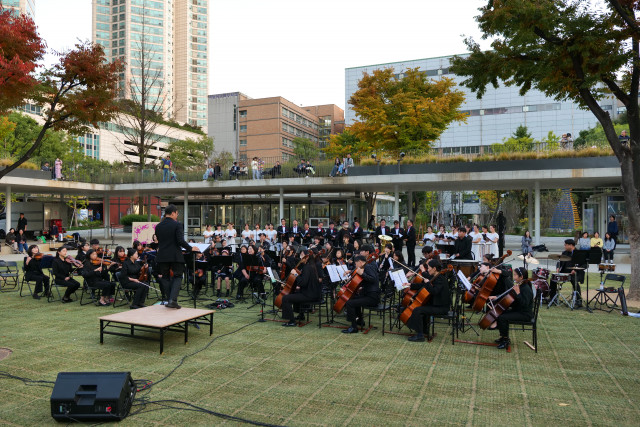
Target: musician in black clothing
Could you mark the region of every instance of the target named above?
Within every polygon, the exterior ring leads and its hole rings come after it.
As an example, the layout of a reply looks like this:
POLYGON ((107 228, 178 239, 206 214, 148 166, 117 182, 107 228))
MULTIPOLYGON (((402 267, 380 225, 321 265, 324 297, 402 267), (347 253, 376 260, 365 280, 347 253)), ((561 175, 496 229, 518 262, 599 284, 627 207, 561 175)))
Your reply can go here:
POLYGON ((387 228, 385 219, 381 219, 380 224, 380 226, 375 229, 375 236, 374 240, 377 245, 380 245, 380 241, 379 236, 382 235, 390 235, 390 231, 388 227, 387 228))
POLYGON ((164 219, 156 226, 155 232, 158 238, 158 252, 156 258, 156 262, 159 269, 159 278, 161 285, 165 288, 165 293, 168 297, 168 302, 165 307, 177 309, 181 308, 177 301, 185 265, 185 261, 181 249, 182 248, 187 251, 198 251, 197 247, 191 247, 184 239, 183 235, 184 231, 182 225, 177 221, 178 215, 177 207, 171 204, 166 207, 164 219), (173 278, 170 277, 170 271, 173 271, 173 278))
POLYGON ((322 244, 324 240, 325 232, 322 222, 319 222, 317 227, 316 228, 312 230, 312 235, 314 239, 319 237, 319 243, 322 244))
POLYGON ((311 240, 312 236, 311 231, 309 228, 309 224, 305 223, 302 230, 300 232, 300 237, 302 245, 307 246, 311 243, 311 240))
MULTIPOLYGON (((198 251, 193 253, 193 255, 195 258, 195 271, 188 270, 189 277, 188 278, 189 282, 193 284, 192 298, 196 299, 202 289, 206 284, 207 277, 208 271, 208 263, 206 263, 206 259, 203 253, 198 251)), ((218 290, 219 293, 219 287, 218 290)))
POLYGON ((378 274, 375 263, 367 263, 366 256, 360 255, 354 258, 355 266, 354 274, 359 274, 362 278, 361 286, 358 294, 353 296, 347 301, 345 305, 347 320, 351 322, 351 326, 349 328, 342 330, 342 333, 358 333, 358 326, 364 326, 363 312, 362 307, 374 307, 378 305, 380 293, 378 274))
MULTIPOLYGON (((286 327, 296 326, 297 322, 294 316, 294 311, 299 311, 299 304, 307 302, 315 302, 321 300, 321 285, 319 281, 319 271, 317 270, 316 259, 314 251, 305 250, 301 252, 302 265, 300 275, 296 277, 293 287, 294 291, 282 298, 282 313, 283 319, 288 319, 287 323, 282 324, 286 327)), ((301 314, 302 318, 299 317, 298 320, 303 320, 305 315, 301 314)))
POLYGON ((454 253, 455 259, 466 259, 470 260, 473 259, 472 250, 472 242, 471 238, 467 236, 466 230, 463 226, 458 231, 458 237, 454 243, 454 253))
MULTIPOLYGON (((216 291, 216 297, 221 298, 221 288, 222 280, 225 279, 226 293, 225 297, 229 297, 230 292, 230 288, 231 278, 233 277, 232 266, 220 266, 215 269, 216 270, 212 269, 212 283, 217 278, 216 291)), ((223 249, 220 255, 227 257, 231 255, 228 249, 223 249)))
POLYGON ((427 264, 427 272, 430 279, 421 283, 411 285, 411 289, 418 291, 424 287, 429 293, 429 298, 426 304, 420 307, 415 308, 411 316, 407 322, 407 326, 417 333, 412 336, 407 339, 412 342, 425 342, 424 331, 429 329, 430 321, 430 316, 446 314, 449 311, 451 303, 451 297, 447 279, 442 275, 435 276, 441 269, 441 263, 437 260, 429 260, 427 264))
MULTIPOLYGON (((415 258, 416 237, 416 233, 413 221, 409 219, 407 223, 406 235, 404 240, 406 244, 407 248, 408 257, 407 258, 407 262, 409 266, 414 267, 416 259, 415 258)), ((401 250, 403 248, 397 248, 401 250)))
POLYGON ((123 263, 123 265, 119 275, 120 284, 126 289, 134 290, 135 294, 130 308, 135 309, 145 307, 144 303, 148 292, 148 286, 143 282, 139 280, 139 278, 142 267, 137 261, 139 257, 138 252, 132 248, 127 249, 127 258, 123 263))
POLYGON ((329 227, 325 232, 324 235, 325 241, 327 241, 333 245, 335 246, 336 238, 337 238, 338 230, 335 228, 335 224, 332 222, 330 222, 329 227))
POLYGON ((344 241, 345 236, 349 237, 349 242, 347 243, 351 243, 351 232, 349 228, 349 224, 348 221, 344 221, 342 225, 342 227, 337 233, 336 238, 336 242, 338 242, 342 245, 344 241))
MULTIPOLYGON (((241 259, 240 263, 238 263, 238 269, 236 272, 235 277, 239 279, 236 299, 243 299, 244 290, 249 284, 256 293, 265 294, 264 282, 263 284, 264 275, 256 271, 249 271, 250 267, 257 267, 268 266, 270 265, 250 266, 245 265, 244 260, 241 259)), ((253 245, 247 246, 247 255, 257 255, 257 248, 253 245)), ((258 258, 261 263, 265 263, 264 259, 258 258)))
POLYGON ((55 258, 52 262, 52 272, 54 276, 54 283, 59 286, 63 286, 67 288, 62 299, 62 303, 67 303, 72 302, 70 295, 80 288, 80 283, 72 278, 74 268, 77 268, 83 264, 77 261, 78 265, 74 266, 71 261, 66 261, 67 253, 67 248, 63 246, 57 249, 55 258))
POLYGON ((99 263, 100 261, 95 250, 91 249, 87 252, 82 271, 82 275, 85 280, 85 285, 90 288, 95 289, 100 289, 101 293, 99 305, 108 307, 110 298, 114 294, 115 286, 109 279, 109 273, 106 265, 99 263), (97 265, 93 263, 98 262, 97 265))
POLYGON ((281 250, 283 242, 288 241, 288 234, 289 230, 287 226, 286 225, 286 221, 283 217, 281 220, 281 225, 277 227, 277 242, 278 240, 277 249, 281 250))
MULTIPOLYGON (((531 283, 528 279, 528 271, 521 266, 513 270, 513 274, 515 283, 513 289, 516 294, 515 299, 507 311, 503 313, 498 317, 497 322, 491 325, 490 329, 497 327, 500 333, 500 337, 496 341, 498 349, 508 348, 510 343, 509 336, 509 321, 528 321, 532 319, 533 315, 533 305, 534 297, 531 283)), ((490 300, 496 301, 496 296, 491 296, 490 300)))
POLYGON ((378 263, 378 268, 380 282, 381 281, 385 280, 389 269, 392 268, 393 250, 393 246, 391 243, 387 243, 381 253, 377 261, 378 263))
POLYGON ((293 236, 294 240, 297 244, 301 244, 301 239, 300 234, 302 230, 298 226, 298 222, 297 220, 293 220, 293 225, 289 231, 289 236, 293 236))
POLYGON ((33 258, 40 253, 38 245, 31 245, 27 251, 27 256, 24 263, 25 275, 25 279, 29 281, 35 281, 36 283, 33 295, 33 299, 40 299, 40 294, 43 290, 44 286, 44 295, 49 294, 49 285, 50 281, 48 276, 43 273, 40 262, 41 258, 39 259, 33 258))
POLYGON ((358 221, 354 219, 354 227, 351 231, 350 233, 351 241, 360 240, 362 240, 363 234, 363 232, 358 221))
POLYGON ((86 254, 90 247, 88 243, 85 241, 80 243, 78 247, 78 251, 75 257, 75 259, 83 263, 86 257, 86 254))
POLYGON ((405 237, 405 233, 404 229, 400 227, 400 224, 398 220, 394 220, 394 228, 390 230, 390 233, 392 238, 392 242, 396 250, 402 250, 403 244, 403 240, 405 237))
MULTIPOLYGON (((583 261, 578 259, 577 251, 575 248, 575 241, 572 239, 567 239, 564 243, 565 250, 562 253, 562 255, 570 257, 571 261, 559 261, 557 264, 557 273, 570 273, 570 280, 573 286, 573 290, 577 292, 576 297, 576 308, 582 307, 583 303, 581 293, 580 283, 583 283, 585 275, 584 270, 587 266, 583 261), (572 267, 577 267, 581 269, 572 269, 572 267)), ((551 279, 549 298, 552 299, 557 292, 557 281, 551 279)))

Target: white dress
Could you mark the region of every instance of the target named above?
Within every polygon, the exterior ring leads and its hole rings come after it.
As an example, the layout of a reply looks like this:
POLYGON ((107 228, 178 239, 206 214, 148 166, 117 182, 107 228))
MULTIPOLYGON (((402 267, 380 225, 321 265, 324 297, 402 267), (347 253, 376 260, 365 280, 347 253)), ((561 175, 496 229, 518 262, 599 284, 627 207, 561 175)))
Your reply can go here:
POLYGON ((423 237, 423 241, 425 241, 426 239, 425 245, 428 246, 434 246, 435 234, 433 233, 425 233, 423 237))
POLYGON ((214 231, 209 231, 205 230, 203 233, 204 241, 205 243, 209 243, 211 242, 211 238, 214 234, 214 231))
POLYGON ((474 259, 477 261, 481 261, 482 259, 481 247, 480 247, 482 239, 482 234, 478 232, 478 233, 471 231, 469 234, 472 240, 472 251, 474 255, 474 259))
POLYGON ((226 229, 225 231, 225 235, 227 242, 228 246, 230 246, 232 250, 232 252, 235 252, 237 247, 236 242, 236 238, 237 234, 236 230, 232 228, 233 229, 226 229))
POLYGON ((267 240, 268 240, 270 244, 271 250, 274 250, 277 238, 277 232, 274 228, 273 230, 265 230, 265 232, 267 236, 267 240))
POLYGON ((489 253, 490 253, 494 255, 494 257, 498 257, 499 248, 498 247, 498 241, 499 237, 498 233, 487 233, 486 235, 489 240, 491 240, 491 242, 486 242, 489 246, 488 254, 489 253))
POLYGON ((248 245, 247 238, 250 239, 252 239, 253 233, 251 230, 243 230, 241 234, 242 240, 242 245, 248 245))

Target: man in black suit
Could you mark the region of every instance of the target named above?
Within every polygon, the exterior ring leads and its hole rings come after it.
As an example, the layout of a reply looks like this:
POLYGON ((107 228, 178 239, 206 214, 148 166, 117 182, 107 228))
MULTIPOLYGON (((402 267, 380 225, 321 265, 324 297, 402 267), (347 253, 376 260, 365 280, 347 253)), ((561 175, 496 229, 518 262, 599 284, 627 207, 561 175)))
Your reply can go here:
POLYGON ((379 236, 382 235, 390 235, 390 231, 388 227, 387 228, 385 219, 381 219, 380 224, 380 226, 375 229, 375 243, 380 246, 380 241, 379 236))
MULTIPOLYGON (((572 259, 569 261, 559 261, 557 264, 557 273, 570 273, 570 281, 573 287, 573 291, 576 292, 576 304, 575 308, 580 308, 583 304, 580 284, 584 282, 585 274, 585 270, 589 265, 585 263, 586 257, 584 256, 580 256, 579 252, 575 248, 575 240, 571 239, 564 240, 564 246, 565 250, 561 254, 572 259), (577 267, 581 269, 575 269, 571 267, 577 267)), ((557 281, 551 279, 550 284, 550 289, 549 298, 552 299, 557 292, 557 281)))
POLYGON ((311 233, 313 238, 319 237, 320 239, 320 244, 324 244, 323 243, 325 236, 325 231, 323 227, 323 223, 319 222, 317 227, 313 229, 311 233))
POLYGON ((300 233, 301 244, 308 247, 311 243, 312 237, 311 229, 310 231, 309 225, 306 221, 301 232, 300 233))
POLYGON ((472 242, 471 238, 467 235, 465 227, 461 227, 458 231, 458 237, 454 243, 454 253, 455 259, 471 260, 473 257, 471 247, 472 249, 472 242))
POLYGON ((188 251, 196 251, 197 247, 192 247, 183 239, 183 227, 177 220, 178 216, 178 212, 175 205, 169 204, 165 210, 165 215, 163 220, 156 226, 155 233, 158 239, 158 247, 156 259, 160 274, 159 280, 164 289, 169 300, 165 307, 178 309, 182 307, 177 302, 177 300, 185 265, 181 247, 188 251), (170 271, 173 271, 173 278, 170 277, 170 271))
POLYGON ((407 227, 405 239, 408 253, 407 262, 410 267, 415 267, 415 255, 416 237, 416 233, 413 222, 410 218, 407 222, 407 227))
POLYGON ((394 220, 394 227, 391 231, 392 242, 394 246, 394 250, 402 251, 403 245, 403 240, 405 237, 405 233, 404 229, 400 227, 400 224, 398 220, 394 220))
POLYGON ((336 239, 338 232, 339 231, 335 228, 335 224, 332 222, 330 222, 329 227, 325 232, 324 237, 325 235, 325 240, 334 245, 336 244, 336 239))
POLYGON ((288 235, 289 229, 286 225, 286 221, 283 217, 281 220, 281 225, 277 227, 277 249, 280 250, 282 249, 282 242, 284 242, 288 241, 288 235))
POLYGON ((293 225, 290 230, 290 235, 293 235, 296 242, 296 243, 300 244, 302 243, 301 238, 301 231, 302 231, 300 227, 298 227, 298 221, 294 219, 293 221, 293 225))
POLYGON ((358 221, 356 219, 354 222, 354 227, 350 234, 351 238, 351 242, 355 241, 353 240, 358 240, 362 241, 363 232, 358 221))
POLYGON ((351 237, 351 235, 348 221, 344 221, 342 225, 342 229, 340 229, 337 233, 336 241, 336 245, 342 245, 344 237, 345 233, 348 237, 349 235, 350 243, 352 242, 351 237))

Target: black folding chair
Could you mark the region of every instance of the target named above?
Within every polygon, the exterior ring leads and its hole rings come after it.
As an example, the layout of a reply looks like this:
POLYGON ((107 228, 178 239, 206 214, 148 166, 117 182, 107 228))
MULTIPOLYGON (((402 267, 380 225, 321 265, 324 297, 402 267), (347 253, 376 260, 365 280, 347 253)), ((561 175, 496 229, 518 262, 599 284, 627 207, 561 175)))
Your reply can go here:
POLYGON ((537 323, 538 315, 542 297, 541 293, 535 294, 534 300, 533 315, 530 321, 512 321, 508 322, 512 325, 511 330, 532 331, 533 350, 537 353, 538 348, 537 331, 537 323))
POLYGON ((16 261, 6 261, 0 260, 0 278, 2 281, 2 286, 0 286, 0 291, 15 291, 18 285, 19 277, 19 270, 16 261))
POLYGON ((618 307, 619 293, 618 289, 620 288, 624 289, 625 276, 611 273, 607 273, 605 278, 597 292, 588 303, 593 304, 592 308, 608 312, 612 311, 618 307), (619 286, 607 286, 607 282, 614 282, 619 286), (615 298, 611 298, 611 294, 615 294, 615 298))

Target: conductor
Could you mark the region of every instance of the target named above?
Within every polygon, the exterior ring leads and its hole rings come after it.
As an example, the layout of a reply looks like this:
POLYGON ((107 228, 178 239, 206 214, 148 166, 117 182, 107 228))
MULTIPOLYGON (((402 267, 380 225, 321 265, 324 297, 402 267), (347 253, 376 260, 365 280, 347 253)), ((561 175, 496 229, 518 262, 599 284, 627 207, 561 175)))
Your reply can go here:
POLYGON ((159 242, 156 259, 159 271, 159 280, 168 298, 168 302, 165 307, 177 309, 181 308, 177 301, 184 270, 184 258, 182 254, 181 247, 188 251, 196 251, 197 247, 192 247, 183 239, 183 226, 177 221, 178 213, 175 205, 171 204, 166 207, 164 219, 156 226, 155 233, 159 242), (173 278, 170 277, 170 271, 173 271, 173 278))

